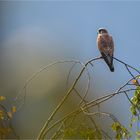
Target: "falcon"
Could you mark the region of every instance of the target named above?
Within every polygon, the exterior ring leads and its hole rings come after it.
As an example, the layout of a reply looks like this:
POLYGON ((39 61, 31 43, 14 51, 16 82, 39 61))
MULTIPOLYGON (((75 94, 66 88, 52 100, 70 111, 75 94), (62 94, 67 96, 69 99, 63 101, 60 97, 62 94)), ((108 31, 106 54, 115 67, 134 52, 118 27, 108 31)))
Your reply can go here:
POLYGON ((113 59, 114 48, 114 44, 112 36, 109 35, 108 31, 104 28, 100 28, 98 31, 97 42, 98 48, 102 56, 102 57, 107 64, 111 72, 114 72, 113 59))

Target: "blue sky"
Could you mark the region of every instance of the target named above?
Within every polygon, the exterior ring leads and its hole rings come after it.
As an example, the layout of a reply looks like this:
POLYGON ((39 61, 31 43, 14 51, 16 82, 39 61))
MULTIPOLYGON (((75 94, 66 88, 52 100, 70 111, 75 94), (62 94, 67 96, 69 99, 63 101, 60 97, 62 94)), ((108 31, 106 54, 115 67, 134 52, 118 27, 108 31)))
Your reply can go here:
POLYGON ((136 65, 135 61, 137 61, 136 56, 140 55, 138 49, 139 51, 138 43, 140 39, 139 33, 140 15, 139 16, 140 8, 140 2, 136 1, 132 2, 126 1, 127 2, 115 1, 117 2, 109 1, 99 1, 101 2, 93 1, 76 1, 78 2, 71 1, 65 2, 67 1, 56 1, 51 2, 50 1, 46 2, 6 2, 5 4, 1 4, 1 34, 1 38, 6 38, 10 34, 18 30, 26 28, 31 27, 45 28, 57 36, 61 37, 65 39, 72 37, 78 42, 82 43, 81 52, 83 49, 85 54, 89 56, 93 56, 98 54, 96 47, 96 43, 97 29, 100 27, 106 27, 112 35, 114 39, 116 48, 115 51, 115 55, 120 58, 125 60, 134 65, 136 65))
MULTIPOLYGON (((135 67, 139 68, 140 66, 139 59, 138 59, 140 47, 139 46, 140 34, 139 36, 140 30, 139 26, 140 24, 140 2, 136 1, 132 2, 126 1, 123 2, 119 1, 99 1, 101 2, 93 1, 55 1, 51 2, 48 1, 44 2, 9 2, 1 3, 1 34, 0 32, 1 47, 5 48, 7 54, 12 56, 11 49, 14 54, 16 51, 15 58, 18 53, 21 57, 20 52, 25 52, 22 60, 24 61, 24 56, 33 56, 36 52, 36 59, 40 61, 40 65, 44 65, 46 60, 46 56, 50 54, 51 57, 56 59, 63 56, 70 59, 77 59, 85 61, 91 58, 99 56, 100 54, 97 48, 96 41, 98 28, 103 27, 107 28, 110 34, 113 36, 115 44, 115 57, 116 57, 126 62, 135 67), (6 46, 10 48, 10 49, 6 49, 6 46), (27 54, 26 52, 30 53, 32 54, 27 54), (43 60, 39 60, 41 57, 43 60)), ((125 70, 120 67, 115 61, 116 74, 124 76, 126 74, 125 70)), ((102 67, 105 71, 109 70, 103 62, 98 69, 102 71, 102 67)), ((0 51, 4 56, 4 52, 0 51)))
MULTIPOLYGON (((4 86, 2 88, 5 92, 9 92, 14 89, 21 86, 23 82, 30 74, 38 69, 41 65, 45 65, 48 61, 47 56, 54 58, 78 59, 82 61, 85 61, 91 58, 99 56, 100 54, 97 48, 96 42, 97 32, 98 28, 103 27, 107 28, 109 32, 113 37, 115 44, 115 57, 116 57, 137 68, 140 69, 139 57, 140 47, 140 2, 138 1, 74 1, 48 1, 44 2, 0 2, 0 45, 1 43, 0 50, 1 58, 0 62, 1 66, 0 70, 3 77, 6 82, 2 82, 4 86), (21 79, 20 85, 18 84, 21 79)), ((95 88, 97 84, 96 93, 99 89, 100 92, 107 91, 105 92, 113 91, 126 81, 129 77, 124 68, 115 61, 115 72, 111 74, 107 66, 103 61, 95 64, 95 79, 98 78, 97 83, 95 83, 95 88), (101 84, 102 88, 97 85, 101 84)), ((125 111, 128 104, 124 105, 123 99, 119 99, 114 106, 120 105, 124 107, 124 109, 118 110, 121 108, 114 108, 121 113, 119 115, 125 111)), ((126 116, 121 116, 122 122, 129 113, 127 109, 126 116)))

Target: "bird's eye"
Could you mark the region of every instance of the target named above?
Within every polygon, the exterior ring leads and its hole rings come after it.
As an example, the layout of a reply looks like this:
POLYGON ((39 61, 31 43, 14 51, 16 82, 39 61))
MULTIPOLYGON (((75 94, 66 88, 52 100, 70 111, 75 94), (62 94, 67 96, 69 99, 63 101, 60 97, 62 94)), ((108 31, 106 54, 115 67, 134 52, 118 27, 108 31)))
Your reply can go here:
POLYGON ((101 29, 100 31, 99 29, 98 33, 102 33, 101 29))

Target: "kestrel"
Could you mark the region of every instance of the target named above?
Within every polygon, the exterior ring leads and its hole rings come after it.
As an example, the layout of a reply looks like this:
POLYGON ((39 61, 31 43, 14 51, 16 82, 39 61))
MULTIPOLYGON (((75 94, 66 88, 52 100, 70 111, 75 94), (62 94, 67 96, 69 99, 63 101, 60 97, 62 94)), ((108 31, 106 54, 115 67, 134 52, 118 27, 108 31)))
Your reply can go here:
POLYGON ((111 72, 114 72, 113 59, 114 48, 114 44, 112 36, 110 36, 107 30, 103 28, 100 28, 98 31, 97 41, 98 47, 99 50, 102 56, 102 57, 105 61, 110 69, 111 72))

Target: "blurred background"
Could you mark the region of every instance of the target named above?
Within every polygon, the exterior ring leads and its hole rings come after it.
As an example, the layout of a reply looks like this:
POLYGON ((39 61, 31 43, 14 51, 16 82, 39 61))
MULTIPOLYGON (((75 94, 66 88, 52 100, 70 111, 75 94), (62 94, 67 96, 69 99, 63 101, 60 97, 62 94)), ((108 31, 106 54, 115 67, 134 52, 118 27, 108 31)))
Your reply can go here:
MULTIPOLYGON (((68 1, 46 1, 42 2, 24 1, 20 2, 0 1, 0 90, 1 94, 5 96, 12 102, 18 92, 23 86, 26 80, 27 79, 42 66, 44 66, 56 60, 69 60, 73 59, 85 62, 90 59, 100 56, 96 43, 97 33, 98 28, 103 27, 107 28, 109 32, 113 37, 115 45, 115 57, 139 69, 140 69, 139 57, 140 47, 139 48, 140 32, 140 1, 129 1, 125 2, 117 1, 68 1)), ((65 83, 64 76, 66 76, 65 69, 63 69, 64 64, 60 66, 51 68, 50 71, 46 71, 42 73, 29 84, 27 90, 26 104, 15 115, 13 119, 13 125, 18 135, 22 138, 36 138, 40 129, 51 112, 64 94, 65 83)), ((113 73, 110 72, 106 64, 102 61, 95 62, 93 71, 91 70, 92 81, 89 96, 89 100, 96 98, 116 90, 130 77, 125 68, 120 64, 114 60, 115 72, 113 73)), ((100 109, 112 113, 124 124, 128 126, 130 119, 129 104, 125 96, 120 95, 106 103, 100 109)), ((71 104, 76 104, 77 101, 73 98, 67 107, 69 109, 71 104)), ((87 78, 83 79, 79 87, 85 85, 87 78)), ((75 70, 73 75, 77 73, 80 68, 75 70)), ((70 65, 64 66, 68 68, 70 65)), ((71 80, 74 78, 74 75, 71 80)))

